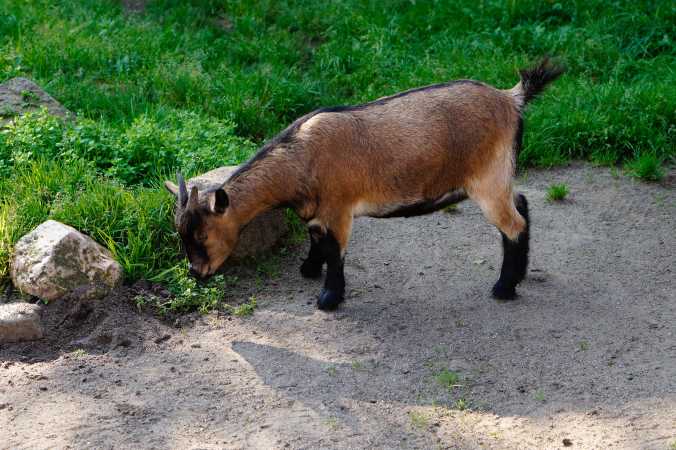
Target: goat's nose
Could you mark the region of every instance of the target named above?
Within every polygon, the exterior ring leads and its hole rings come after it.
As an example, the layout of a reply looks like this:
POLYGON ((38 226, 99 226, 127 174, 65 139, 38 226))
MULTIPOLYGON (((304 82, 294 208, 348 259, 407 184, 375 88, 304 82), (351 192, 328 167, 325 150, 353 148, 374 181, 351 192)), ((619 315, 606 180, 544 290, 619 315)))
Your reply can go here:
POLYGON ((194 266, 190 263, 188 266, 189 272, 193 277, 197 277, 198 278, 200 277, 200 273, 196 270, 194 266))

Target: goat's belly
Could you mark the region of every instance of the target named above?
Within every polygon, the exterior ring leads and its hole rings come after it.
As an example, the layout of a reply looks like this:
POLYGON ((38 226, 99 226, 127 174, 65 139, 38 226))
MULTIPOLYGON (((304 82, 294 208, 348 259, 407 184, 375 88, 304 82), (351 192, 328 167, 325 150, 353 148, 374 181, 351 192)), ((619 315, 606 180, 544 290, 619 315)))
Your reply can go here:
POLYGON ((365 216, 381 218, 396 217, 409 217, 423 215, 431 213, 450 205, 457 203, 467 198, 463 189, 450 191, 435 199, 425 199, 387 203, 378 203, 362 201, 357 202, 353 208, 353 217, 365 216))

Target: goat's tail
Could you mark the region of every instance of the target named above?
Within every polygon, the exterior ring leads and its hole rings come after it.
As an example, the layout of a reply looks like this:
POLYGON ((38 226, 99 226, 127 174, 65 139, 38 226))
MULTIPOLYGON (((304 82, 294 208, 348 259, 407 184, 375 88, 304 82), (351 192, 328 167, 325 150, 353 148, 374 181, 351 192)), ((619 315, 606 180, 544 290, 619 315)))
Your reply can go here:
POLYGON ((519 72, 521 80, 511 91, 521 99, 521 108, 525 107, 525 105, 535 98, 544 90, 547 85, 555 80, 563 74, 566 68, 550 63, 549 58, 545 58, 538 66, 528 69, 521 69, 519 72))

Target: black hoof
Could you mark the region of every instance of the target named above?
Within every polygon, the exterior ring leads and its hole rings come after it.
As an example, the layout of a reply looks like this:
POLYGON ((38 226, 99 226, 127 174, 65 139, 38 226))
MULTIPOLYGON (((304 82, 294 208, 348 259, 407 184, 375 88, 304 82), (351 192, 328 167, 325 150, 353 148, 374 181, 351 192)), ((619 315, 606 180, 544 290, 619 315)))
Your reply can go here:
POLYGON ((308 260, 305 260, 300 267, 300 271, 302 276, 306 278, 319 278, 322 273, 322 263, 315 263, 308 260))
POLYGON ((336 309, 341 302, 343 301, 343 297, 342 293, 324 288, 321 292, 317 304, 318 308, 325 311, 332 310, 336 309))
POLYGON ((512 300, 516 298, 516 291, 514 286, 508 286, 504 284, 499 280, 495 284, 492 289, 492 294, 494 298, 501 300, 512 300))

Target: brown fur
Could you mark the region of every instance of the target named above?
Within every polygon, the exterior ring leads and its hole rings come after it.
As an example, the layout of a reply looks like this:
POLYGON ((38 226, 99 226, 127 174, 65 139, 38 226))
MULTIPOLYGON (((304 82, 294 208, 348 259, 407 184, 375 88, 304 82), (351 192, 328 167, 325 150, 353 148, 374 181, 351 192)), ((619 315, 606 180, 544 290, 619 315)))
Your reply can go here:
MULTIPOLYGON (((524 100, 524 92, 521 83, 510 90, 500 90, 478 82, 465 80, 413 90, 359 106, 316 111, 297 120, 224 184, 230 202, 224 214, 206 214, 201 234, 206 234, 205 245, 210 260, 197 270, 203 275, 213 273, 232 251, 239 230, 257 215, 270 208, 282 205, 292 206, 303 220, 332 232, 344 254, 350 235, 353 217, 360 215, 379 217, 390 215, 403 208, 423 203, 434 204, 449 195, 461 198, 463 192, 479 204, 487 219, 513 241, 524 230, 525 220, 516 209, 513 198, 514 146, 524 100)), ((213 193, 203 193, 202 205, 213 203, 213 193)))

